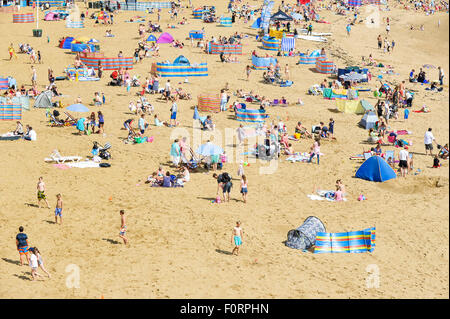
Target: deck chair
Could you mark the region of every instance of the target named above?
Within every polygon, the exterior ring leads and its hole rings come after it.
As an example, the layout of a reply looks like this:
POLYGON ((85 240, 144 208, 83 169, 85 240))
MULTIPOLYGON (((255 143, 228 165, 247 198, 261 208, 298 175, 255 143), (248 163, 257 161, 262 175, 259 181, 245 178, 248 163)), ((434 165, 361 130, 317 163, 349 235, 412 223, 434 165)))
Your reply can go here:
POLYGON ((390 156, 394 162, 395 158, 395 151, 393 150, 389 150, 385 151, 385 153, 386 161, 390 156))
POLYGON ((83 158, 79 156, 61 156, 61 155, 57 149, 55 149, 52 153, 49 158, 45 158, 44 161, 47 162, 55 162, 59 164, 64 163, 70 161, 78 162, 79 161, 83 158))
POLYGON ((78 119, 74 117, 70 114, 68 112, 64 112, 66 115, 67 116, 64 122, 66 123, 65 125, 69 126, 76 125, 76 124, 78 120, 78 119))
POLYGON ((274 99, 272 103, 271 102, 271 106, 276 106, 280 104, 280 101, 278 99, 274 99))
POLYGON ((365 160, 366 160, 370 158, 371 156, 372 158, 372 153, 370 152, 365 152, 363 153, 364 159, 365 160))
POLYGON ((49 119, 50 126, 55 127, 62 127, 64 126, 64 122, 60 121, 55 118, 53 114, 49 114, 50 120, 49 119))

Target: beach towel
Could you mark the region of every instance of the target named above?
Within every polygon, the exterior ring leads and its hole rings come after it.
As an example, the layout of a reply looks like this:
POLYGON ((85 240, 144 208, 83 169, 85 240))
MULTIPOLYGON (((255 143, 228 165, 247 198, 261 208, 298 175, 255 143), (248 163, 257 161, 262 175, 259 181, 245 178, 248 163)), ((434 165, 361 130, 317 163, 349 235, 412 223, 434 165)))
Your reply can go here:
POLYGON ((65 165, 72 168, 93 168, 100 167, 99 163, 92 161, 82 161, 80 162, 76 162, 66 163, 65 165))
MULTIPOLYGON (((325 200, 335 202, 335 200, 331 197, 334 196, 334 191, 330 190, 319 190, 317 191, 317 195, 315 194, 311 194, 306 196, 312 200, 317 200, 321 201, 325 200)), ((343 201, 347 201, 347 199, 343 197, 343 201)))
POLYGON ((314 253, 356 253, 373 252, 375 247, 375 227, 371 227, 360 231, 334 233, 318 232, 316 236, 314 253))

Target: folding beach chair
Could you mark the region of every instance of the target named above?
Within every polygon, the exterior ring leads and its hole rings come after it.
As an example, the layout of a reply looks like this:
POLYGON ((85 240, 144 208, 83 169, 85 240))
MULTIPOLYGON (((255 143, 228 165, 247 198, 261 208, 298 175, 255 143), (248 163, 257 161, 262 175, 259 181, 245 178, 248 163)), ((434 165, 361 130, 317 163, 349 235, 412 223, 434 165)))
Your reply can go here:
POLYGON ((385 151, 385 154, 386 160, 390 158, 391 157, 394 162, 395 158, 395 151, 393 150, 392 150, 385 151))
POLYGON ((69 124, 65 124, 67 125, 76 125, 76 124, 78 120, 78 119, 74 117, 70 114, 68 112, 64 112, 66 115, 67 116, 64 122, 69 124))

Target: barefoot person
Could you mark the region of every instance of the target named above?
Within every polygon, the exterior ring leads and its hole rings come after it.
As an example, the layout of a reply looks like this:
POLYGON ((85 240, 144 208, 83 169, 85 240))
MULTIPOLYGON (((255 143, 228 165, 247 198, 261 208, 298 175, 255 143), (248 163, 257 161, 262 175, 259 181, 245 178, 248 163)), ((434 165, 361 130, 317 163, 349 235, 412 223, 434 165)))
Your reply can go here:
POLYGON ((125 214, 124 210, 120 210, 121 220, 121 224, 120 228, 119 237, 123 239, 125 246, 128 242, 128 240, 126 236, 126 230, 127 230, 125 214))
POLYGON ((27 235, 23 232, 24 230, 23 226, 19 226, 19 232, 16 237, 16 243, 17 249, 19 253, 20 259, 20 264, 22 267, 23 263, 23 256, 24 254, 27 259, 28 264, 30 264, 29 249, 28 239, 27 235))
POLYGON ((241 180, 241 188, 240 192, 241 192, 243 198, 243 202, 246 203, 247 201, 248 187, 248 183, 247 179, 245 175, 242 175, 241 180))
POLYGON ((38 205, 40 209, 41 207, 41 200, 44 200, 47 205, 47 208, 50 208, 48 201, 46 200, 45 189, 45 184, 43 181, 43 177, 40 177, 37 186, 37 191, 38 205))
POLYGON ((36 247, 33 248, 35 256, 37 257, 38 267, 41 268, 43 272, 47 274, 48 278, 52 278, 51 277, 49 273, 45 268, 44 266, 43 259, 38 248, 36 247))
POLYGON ((37 256, 33 247, 31 249, 30 247, 30 252, 31 252, 29 264, 31 268, 32 281, 35 281, 38 276, 42 276, 37 272, 38 266, 38 260, 37 256))
POLYGON ((231 241, 235 246, 232 252, 232 254, 238 256, 240 246, 242 245, 243 241, 243 231, 240 225, 241 225, 240 221, 238 221, 237 220, 236 225, 233 229, 231 241))
POLYGON ((57 194, 56 197, 57 199, 55 211, 55 224, 57 224, 57 218, 59 215, 60 219, 60 224, 62 224, 62 216, 63 202, 61 198, 61 194, 57 194))

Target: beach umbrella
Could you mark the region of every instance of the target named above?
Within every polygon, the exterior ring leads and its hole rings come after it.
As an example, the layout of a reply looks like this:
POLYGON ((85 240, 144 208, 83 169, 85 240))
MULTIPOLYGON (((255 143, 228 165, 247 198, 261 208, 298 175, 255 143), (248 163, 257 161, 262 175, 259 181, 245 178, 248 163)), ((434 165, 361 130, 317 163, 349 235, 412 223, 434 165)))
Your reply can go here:
POLYGON ((89 112, 89 110, 85 105, 81 104, 77 103, 79 104, 73 104, 67 107, 66 106, 66 110, 68 110, 74 112, 89 112))
POLYGON ((220 147, 210 142, 207 143, 202 145, 197 149, 197 153, 204 156, 208 156, 219 155, 223 153, 223 149, 220 147))

